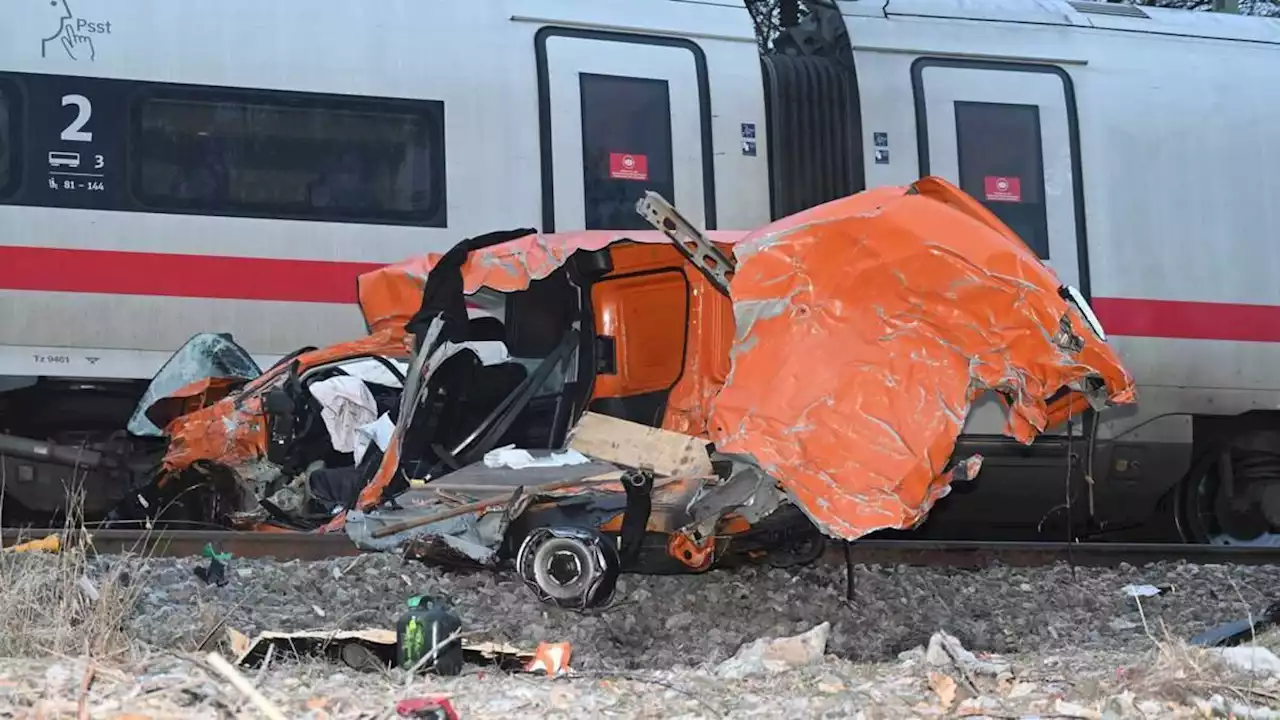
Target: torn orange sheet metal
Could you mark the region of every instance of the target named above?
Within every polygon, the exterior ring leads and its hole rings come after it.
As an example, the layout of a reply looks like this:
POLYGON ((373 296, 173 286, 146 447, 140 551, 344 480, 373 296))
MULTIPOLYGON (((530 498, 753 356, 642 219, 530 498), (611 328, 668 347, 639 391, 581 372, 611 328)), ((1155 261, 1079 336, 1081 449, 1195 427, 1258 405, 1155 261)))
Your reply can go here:
POLYGON ((737 323, 731 376, 713 402, 711 436, 719 451, 751 455, 826 534, 849 541, 880 529, 914 527, 948 488, 947 465, 972 403, 983 390, 997 390, 1008 408, 1007 434, 1026 444, 1047 428, 1053 410, 1046 403, 1061 389, 1089 398, 1096 407, 1137 401, 1132 378, 1077 305, 1063 295, 1061 282, 1002 221, 953 185, 932 176, 907 187, 880 188, 840 199, 784 219, 751 234, 734 248, 738 266, 731 285, 737 323))
MULTIPOLYGON (((385 329, 360 339, 298 354, 248 382, 236 392, 214 403, 165 423, 165 432, 169 437, 169 444, 162 461, 162 475, 180 472, 200 461, 207 461, 232 472, 239 481, 259 483, 278 469, 275 463, 267 462, 269 438, 266 399, 270 391, 313 370, 341 361, 383 358, 407 361, 410 351, 406 345, 403 327, 385 329)), ((211 388, 220 388, 230 380, 215 377, 196 381, 154 402, 145 414, 162 421, 167 404, 188 402, 211 388)), ((245 502, 256 507, 256 498, 246 497, 245 502)))

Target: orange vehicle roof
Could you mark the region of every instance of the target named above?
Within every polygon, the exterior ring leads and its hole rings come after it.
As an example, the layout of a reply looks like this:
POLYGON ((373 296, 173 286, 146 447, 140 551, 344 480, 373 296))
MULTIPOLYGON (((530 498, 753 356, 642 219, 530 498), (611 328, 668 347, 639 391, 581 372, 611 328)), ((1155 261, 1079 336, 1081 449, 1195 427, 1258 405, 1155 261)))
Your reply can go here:
MULTIPOLYGON (((528 288, 531 282, 544 278, 565 264, 570 256, 579 251, 596 251, 619 242, 632 242, 650 244, 667 244, 671 241, 659 231, 600 231, 592 230, 550 234, 532 234, 471 252, 463 266, 464 292, 473 294, 483 288, 504 292, 512 292, 528 288)), ((362 274, 357 281, 360 306, 370 333, 389 326, 403 326, 420 307, 425 278, 443 257, 443 253, 428 253, 362 274)), ((706 235, 717 244, 732 245, 747 235, 747 231, 711 231, 706 235)))

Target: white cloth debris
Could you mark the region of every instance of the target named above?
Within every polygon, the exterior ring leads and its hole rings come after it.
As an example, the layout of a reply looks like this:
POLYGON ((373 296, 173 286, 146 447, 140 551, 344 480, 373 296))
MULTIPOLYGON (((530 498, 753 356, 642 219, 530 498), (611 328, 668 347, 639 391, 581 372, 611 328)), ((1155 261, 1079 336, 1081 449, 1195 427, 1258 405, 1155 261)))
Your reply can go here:
POLYGON ((336 451, 346 453, 355 451, 356 429, 374 421, 377 417, 375 399, 364 382, 358 378, 350 376, 337 376, 310 385, 311 395, 322 405, 321 416, 329 433, 332 445, 336 451))
POLYGON ((386 452, 394 429, 394 424, 390 421, 388 412, 383 414, 375 421, 356 428, 354 444, 354 460, 357 465, 361 462, 371 442, 376 444, 381 451, 386 452))
POLYGON ((548 456, 536 458, 526 450, 518 449, 513 445, 503 447, 492 450, 484 455, 484 464, 490 468, 496 468, 505 467, 513 469, 521 469, 531 467, 556 467, 585 464, 592 461, 577 450, 569 449, 563 452, 552 453, 548 456))

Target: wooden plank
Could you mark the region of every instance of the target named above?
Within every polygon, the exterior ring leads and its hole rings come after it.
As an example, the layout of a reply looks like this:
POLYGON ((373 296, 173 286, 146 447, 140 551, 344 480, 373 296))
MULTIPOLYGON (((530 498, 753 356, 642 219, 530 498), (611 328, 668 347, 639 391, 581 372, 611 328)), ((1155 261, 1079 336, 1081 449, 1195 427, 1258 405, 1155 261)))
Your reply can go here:
POLYGON ((699 438, 587 411, 571 432, 568 446, 590 457, 633 468, 649 466, 659 475, 672 476, 701 477, 714 474, 706 449, 708 442, 699 438))

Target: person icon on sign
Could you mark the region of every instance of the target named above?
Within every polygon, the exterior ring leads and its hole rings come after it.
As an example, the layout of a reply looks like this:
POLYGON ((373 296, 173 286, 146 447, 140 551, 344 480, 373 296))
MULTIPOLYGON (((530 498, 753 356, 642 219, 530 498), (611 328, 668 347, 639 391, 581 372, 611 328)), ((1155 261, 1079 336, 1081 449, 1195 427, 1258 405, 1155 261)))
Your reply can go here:
POLYGON ((76 32, 74 18, 66 0, 34 0, 49 9, 47 23, 57 22, 57 32, 42 39, 42 57, 47 57, 52 43, 60 44, 69 57, 74 60, 94 60, 96 54, 91 37, 76 32))

